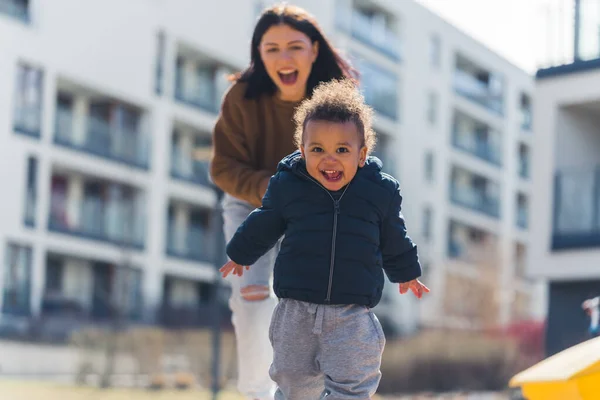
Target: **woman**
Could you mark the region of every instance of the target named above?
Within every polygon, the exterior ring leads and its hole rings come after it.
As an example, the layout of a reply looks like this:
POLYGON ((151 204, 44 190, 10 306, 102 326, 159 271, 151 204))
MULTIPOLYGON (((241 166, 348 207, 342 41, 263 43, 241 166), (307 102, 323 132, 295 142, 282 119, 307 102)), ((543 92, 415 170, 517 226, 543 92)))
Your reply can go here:
MULTIPOLYGON (((213 138, 214 149, 211 164, 211 175, 214 183, 226 193, 223 203, 225 240, 229 241, 239 226, 253 209, 260 206, 269 181, 281 159, 295 150, 293 138, 295 128, 292 118, 295 107, 321 82, 345 77, 356 78, 356 73, 331 45, 312 16, 298 7, 287 5, 277 5, 264 10, 255 27, 251 44, 251 59, 249 67, 234 78, 235 82, 225 95, 220 114, 214 129, 213 138)), ((275 388, 268 373, 273 356, 268 333, 270 320, 276 301, 270 286, 271 277, 277 249, 272 249, 245 273, 242 278, 232 279, 232 294, 229 302, 236 335, 238 356, 238 389, 249 399, 271 399, 275 388)))

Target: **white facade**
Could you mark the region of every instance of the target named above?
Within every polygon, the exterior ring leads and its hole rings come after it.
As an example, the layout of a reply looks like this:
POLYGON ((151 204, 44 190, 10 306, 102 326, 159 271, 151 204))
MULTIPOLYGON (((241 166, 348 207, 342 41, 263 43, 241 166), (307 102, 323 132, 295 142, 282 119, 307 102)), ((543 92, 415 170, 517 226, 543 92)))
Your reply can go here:
MULTIPOLYGON (((135 305, 139 294, 147 307, 159 306, 168 295, 170 304, 191 304, 202 301, 204 287, 190 284, 214 279, 210 239, 206 226, 215 197, 203 180, 203 164, 193 159, 206 155, 220 97, 227 85, 224 75, 246 66, 250 36, 258 10, 268 2, 225 0, 207 5, 190 0, 162 1, 155 0, 101 1, 54 0, 51 6, 38 0, 0 0, 0 143, 0 184, 7 192, 0 211, 0 259, 2 263, 0 306, 6 315, 19 313, 24 304, 36 315, 52 288, 82 305, 86 312, 94 309, 95 288, 103 281, 112 299, 124 297, 135 305), (119 289, 102 268, 131 265, 125 287, 119 289), (28 22, 8 14, 8 5, 28 3, 28 22), (88 296, 74 285, 72 276, 78 276, 88 296), (48 268, 49 256, 62 266, 48 268), (29 287, 27 294, 18 296, 21 287, 29 287), (35 179, 28 172, 32 163, 35 179)), ((520 272, 529 248, 529 231, 517 225, 518 214, 526 224, 532 186, 530 178, 520 177, 521 153, 544 157, 532 151, 533 134, 527 126, 533 93, 533 78, 412 1, 297 0, 297 4, 312 12, 336 46, 344 50, 362 71, 365 96, 378 112, 376 124, 380 145, 377 152, 402 183, 408 229, 418 246, 432 293, 419 309, 411 299, 390 294, 379 308, 404 330, 413 330, 418 324, 464 326, 471 323, 502 323, 541 315, 540 298, 520 272), (487 299, 493 307, 482 316, 471 306, 487 299), (481 282, 496 288, 488 291, 481 282), (517 207, 520 192, 522 208, 517 207)), ((110 276, 119 276, 123 268, 117 267, 110 276)))
POLYGON ((600 278, 600 195, 594 192, 599 190, 600 140, 599 94, 597 89, 600 84, 600 70, 593 69, 570 74, 560 74, 539 79, 536 88, 537 99, 534 112, 541 117, 535 119, 537 132, 546 132, 543 140, 536 140, 536 151, 533 158, 533 172, 537 174, 533 199, 537 206, 531 211, 534 227, 531 257, 529 265, 531 275, 554 281, 564 281, 596 279, 600 278))

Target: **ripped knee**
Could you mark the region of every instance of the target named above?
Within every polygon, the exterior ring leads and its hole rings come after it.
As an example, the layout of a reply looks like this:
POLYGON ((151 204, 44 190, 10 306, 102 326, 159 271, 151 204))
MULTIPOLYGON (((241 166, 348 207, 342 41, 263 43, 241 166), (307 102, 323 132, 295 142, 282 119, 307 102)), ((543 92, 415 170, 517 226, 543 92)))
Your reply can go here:
POLYGON ((270 289, 269 286, 263 285, 249 285, 241 288, 240 293, 243 299, 249 301, 259 301, 264 300, 268 298, 270 293, 270 289))

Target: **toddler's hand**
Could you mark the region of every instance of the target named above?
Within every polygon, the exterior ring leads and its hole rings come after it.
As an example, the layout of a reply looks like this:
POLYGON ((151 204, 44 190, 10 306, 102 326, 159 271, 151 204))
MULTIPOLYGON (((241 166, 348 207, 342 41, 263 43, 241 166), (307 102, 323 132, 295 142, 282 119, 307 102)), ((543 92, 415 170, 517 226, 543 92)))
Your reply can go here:
POLYGON ((404 294, 411 290, 417 298, 421 299, 424 293, 429 293, 431 290, 417 279, 415 279, 408 282, 402 283, 399 284, 399 290, 400 294, 404 294))
MULTIPOLYGON (((241 277, 243 275, 244 267, 244 266, 238 264, 233 261, 229 261, 222 267, 218 270, 222 273, 223 278, 227 277, 230 273, 233 273, 233 275, 237 275, 241 277)), ((245 269, 248 270, 250 266, 245 266, 245 269)))

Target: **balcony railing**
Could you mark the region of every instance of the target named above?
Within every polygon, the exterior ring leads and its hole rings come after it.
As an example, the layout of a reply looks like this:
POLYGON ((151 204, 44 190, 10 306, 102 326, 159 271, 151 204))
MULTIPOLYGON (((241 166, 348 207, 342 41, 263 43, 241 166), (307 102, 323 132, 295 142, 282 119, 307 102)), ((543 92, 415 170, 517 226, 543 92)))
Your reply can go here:
POLYGON ((490 87, 472 75, 457 68, 454 73, 454 90, 459 94, 501 115, 503 114, 503 97, 502 93, 496 93, 491 90, 490 87))
POLYGON ((554 219, 552 249, 561 249, 595 247, 600 247, 600 166, 586 170, 580 170, 558 171, 555 176, 554 209, 554 219))
POLYGON ((14 117, 13 127, 16 132, 29 136, 39 138, 41 129, 41 109, 39 105, 36 106, 32 105, 27 107, 19 107, 15 110, 14 117))
POLYGON ((23 22, 29 22, 29 9, 27 1, 20 0, 0 0, 0 14, 4 14, 10 16, 23 22))
POLYGON ((207 228, 195 225, 188 226, 187 229, 177 227, 174 221, 169 221, 168 227, 167 248, 167 254, 170 256, 196 261, 207 262, 214 262, 214 249, 212 236, 212 232, 207 228))
POLYGON ((184 152, 177 148, 173 148, 172 152, 171 169, 171 176, 174 178, 187 181, 199 185, 206 186, 210 186, 209 175, 209 169, 208 162, 196 160, 192 156, 184 154, 184 152))
POLYGON ((470 133, 467 135, 460 134, 456 131, 454 131, 453 138, 453 145, 457 148, 466 151, 475 156, 493 164, 500 166, 502 163, 502 154, 501 149, 493 145, 491 141, 478 137, 476 133, 470 133))
POLYGON ((377 66, 369 62, 357 60, 357 67, 361 72, 361 88, 364 94, 365 100, 376 112, 391 119, 398 120, 398 93, 397 89, 398 83, 398 79, 396 75, 377 66))
POLYGON ((499 218, 500 214, 500 204, 498 199, 491 198, 487 196, 478 189, 467 187, 460 187, 452 183, 451 188, 451 198, 454 203, 461 206, 469 208, 495 218, 499 218))
POLYGON ((126 200, 107 202, 99 198, 87 197, 83 200, 67 199, 60 195, 52 194, 51 199, 51 210, 49 218, 49 230, 74 235, 89 239, 104 241, 123 246, 143 248, 145 243, 145 229, 141 211, 136 209, 131 200, 126 200), (78 222, 74 223, 69 216, 68 209, 76 210, 78 214, 78 222))
POLYGON ((217 79, 219 68, 209 66, 205 67, 198 67, 193 73, 185 71, 182 65, 178 65, 176 73, 175 99, 181 102, 207 111, 211 113, 217 113, 220 106, 220 102, 223 92, 227 88, 223 85, 220 85, 217 79))
POLYGON ((401 58, 400 45, 400 41, 398 35, 386 27, 378 28, 369 17, 357 11, 353 11, 351 16, 352 36, 361 41, 374 47, 379 51, 394 59, 398 60, 401 58))
POLYGON ((148 140, 139 132, 123 127, 115 127, 105 120, 89 116, 86 121, 87 125, 85 130, 82 134, 78 135, 73 127, 74 119, 72 110, 58 108, 56 115, 56 129, 54 141, 60 145, 85 152, 108 159, 144 169, 148 169, 149 149, 148 140))

